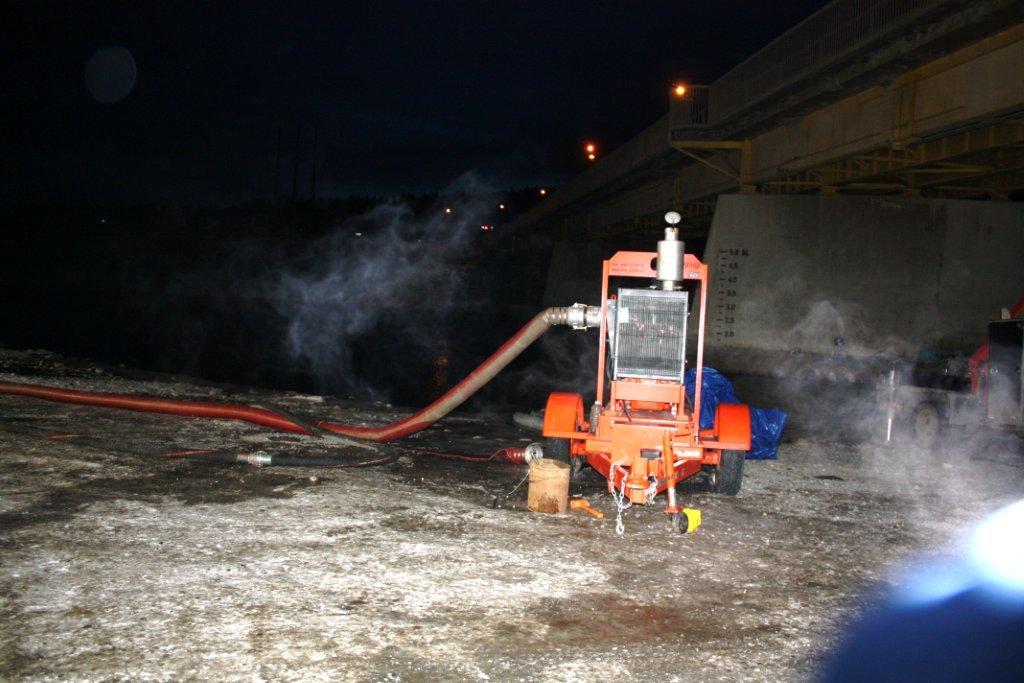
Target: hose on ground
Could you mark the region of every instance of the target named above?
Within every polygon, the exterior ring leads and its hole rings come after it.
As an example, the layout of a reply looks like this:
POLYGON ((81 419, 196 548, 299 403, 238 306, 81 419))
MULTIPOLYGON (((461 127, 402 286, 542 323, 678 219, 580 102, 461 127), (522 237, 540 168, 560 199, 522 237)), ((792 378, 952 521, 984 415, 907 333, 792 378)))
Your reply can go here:
POLYGON ((491 462, 495 461, 516 464, 528 464, 528 460, 525 447, 507 447, 498 450, 489 455, 482 455, 445 451, 436 449, 402 446, 401 449, 414 455, 423 455, 445 459, 470 462, 491 462))
POLYGON ((512 417, 513 423, 522 428, 538 431, 543 430, 543 416, 530 413, 515 412, 512 417))
POLYGON ((207 449, 194 449, 190 450, 162 453, 161 457, 214 463, 235 464, 241 463, 262 466, 334 468, 339 469, 369 467, 387 464, 394 460, 392 456, 360 461, 350 461, 329 457, 309 457, 259 453, 241 453, 225 450, 207 449))
POLYGON ((212 419, 240 420, 282 431, 309 435, 325 433, 372 442, 389 442, 425 429, 455 409, 488 382, 554 324, 568 324, 570 308, 554 306, 539 313, 466 377, 433 403, 407 417, 379 427, 367 427, 320 421, 311 425, 283 413, 256 406, 159 398, 75 390, 21 383, 0 383, 0 393, 75 404, 212 419))
MULTIPOLYGON (((216 449, 189 449, 160 453, 162 458, 230 464, 247 464, 259 466, 348 468, 368 467, 387 464, 393 461, 392 456, 362 461, 347 461, 336 458, 292 456, 263 453, 245 453, 216 449)), ((489 455, 480 455, 414 447, 404 447, 400 449, 413 455, 468 462, 490 462, 495 461, 516 464, 527 464, 526 449, 522 447, 509 447, 500 449, 489 455)))

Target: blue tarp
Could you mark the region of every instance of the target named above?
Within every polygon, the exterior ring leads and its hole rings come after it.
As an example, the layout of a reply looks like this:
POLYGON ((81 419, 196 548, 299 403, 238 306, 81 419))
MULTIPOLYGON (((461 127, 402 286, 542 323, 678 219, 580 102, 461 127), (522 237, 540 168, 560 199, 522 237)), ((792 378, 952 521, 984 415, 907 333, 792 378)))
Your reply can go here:
MULTIPOLYGON (((751 450, 746 454, 746 459, 776 459, 780 440, 788 417, 786 412, 780 409, 751 408, 751 450)), ((713 428, 716 408, 721 403, 742 403, 735 395, 731 382, 723 375, 713 368, 704 365, 703 372, 702 397, 700 428, 704 429, 713 428)), ((691 368, 685 374, 684 380, 686 395, 692 404, 696 382, 696 368, 691 368)))

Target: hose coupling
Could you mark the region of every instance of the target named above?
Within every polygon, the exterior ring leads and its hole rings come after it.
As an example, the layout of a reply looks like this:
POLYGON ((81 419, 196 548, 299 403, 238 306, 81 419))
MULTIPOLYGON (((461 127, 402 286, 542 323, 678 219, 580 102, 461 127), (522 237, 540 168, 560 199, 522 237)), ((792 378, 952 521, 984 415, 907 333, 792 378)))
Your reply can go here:
POLYGON ((270 466, 272 463, 272 455, 262 451, 258 451, 253 453, 241 453, 236 456, 238 462, 247 464, 258 467, 263 466, 270 466))
POLYGON ((578 331, 600 326, 601 310, 599 306, 592 306, 580 303, 575 303, 570 307, 558 307, 551 309, 551 323, 558 325, 567 325, 578 331))
POLYGON ((528 444, 524 451, 524 458, 527 465, 543 459, 544 455, 542 445, 536 442, 528 444))

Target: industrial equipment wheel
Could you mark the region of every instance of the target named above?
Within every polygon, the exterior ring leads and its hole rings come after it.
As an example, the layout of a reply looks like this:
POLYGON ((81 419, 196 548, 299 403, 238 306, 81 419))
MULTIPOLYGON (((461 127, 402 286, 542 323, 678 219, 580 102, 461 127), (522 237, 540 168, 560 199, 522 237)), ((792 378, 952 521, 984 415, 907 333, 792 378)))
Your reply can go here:
POLYGON ((913 412, 910 425, 916 442, 923 446, 930 447, 938 441, 942 425, 942 418, 938 409, 934 404, 925 402, 918 405, 913 412))
POLYGON ((566 438, 549 438, 544 439, 544 457, 559 461, 565 463, 569 462, 569 440, 566 438))
POLYGON ((568 439, 558 438, 545 438, 543 443, 544 457, 562 462, 569 463, 570 459, 570 444, 568 439))
POLYGON ((717 493, 733 496, 738 494, 741 488, 742 478, 745 456, 744 451, 722 451, 721 460, 718 468, 713 474, 712 490, 717 493))
POLYGON ((578 474, 582 469, 583 463, 583 459, 579 457, 572 457, 570 453, 570 442, 568 439, 548 437, 544 439, 543 447, 544 451, 544 457, 547 458, 564 462, 570 465, 570 478, 575 479, 578 474))

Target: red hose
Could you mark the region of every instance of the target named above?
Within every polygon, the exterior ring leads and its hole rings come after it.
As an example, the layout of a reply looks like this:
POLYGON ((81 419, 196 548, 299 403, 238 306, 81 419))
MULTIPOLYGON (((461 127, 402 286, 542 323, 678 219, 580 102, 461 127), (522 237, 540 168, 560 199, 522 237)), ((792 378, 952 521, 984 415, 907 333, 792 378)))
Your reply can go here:
POLYGON ((538 314, 465 378, 434 402, 410 416, 381 427, 361 427, 320 421, 316 426, 332 433, 378 442, 389 442, 423 430, 442 418, 461 404, 488 382, 538 338, 555 322, 560 309, 547 309, 538 314))
POLYGON ((203 418, 247 421, 281 431, 309 434, 313 432, 285 416, 267 409, 237 404, 216 403, 179 400, 73 390, 26 384, 0 383, 0 393, 31 397, 53 401, 146 412, 151 412, 203 418))
MULTIPOLYGON (((320 421, 314 427, 332 433, 375 442, 389 442, 423 430, 459 406, 491 379, 556 322, 563 322, 566 309, 549 308, 537 315, 464 379, 434 402, 410 416, 380 427, 365 427, 320 421)), ((314 435, 314 430, 287 416, 267 409, 237 404, 203 402, 73 390, 19 383, 0 383, 0 393, 30 397, 53 401, 121 409, 215 419, 240 420, 282 431, 314 435)))

